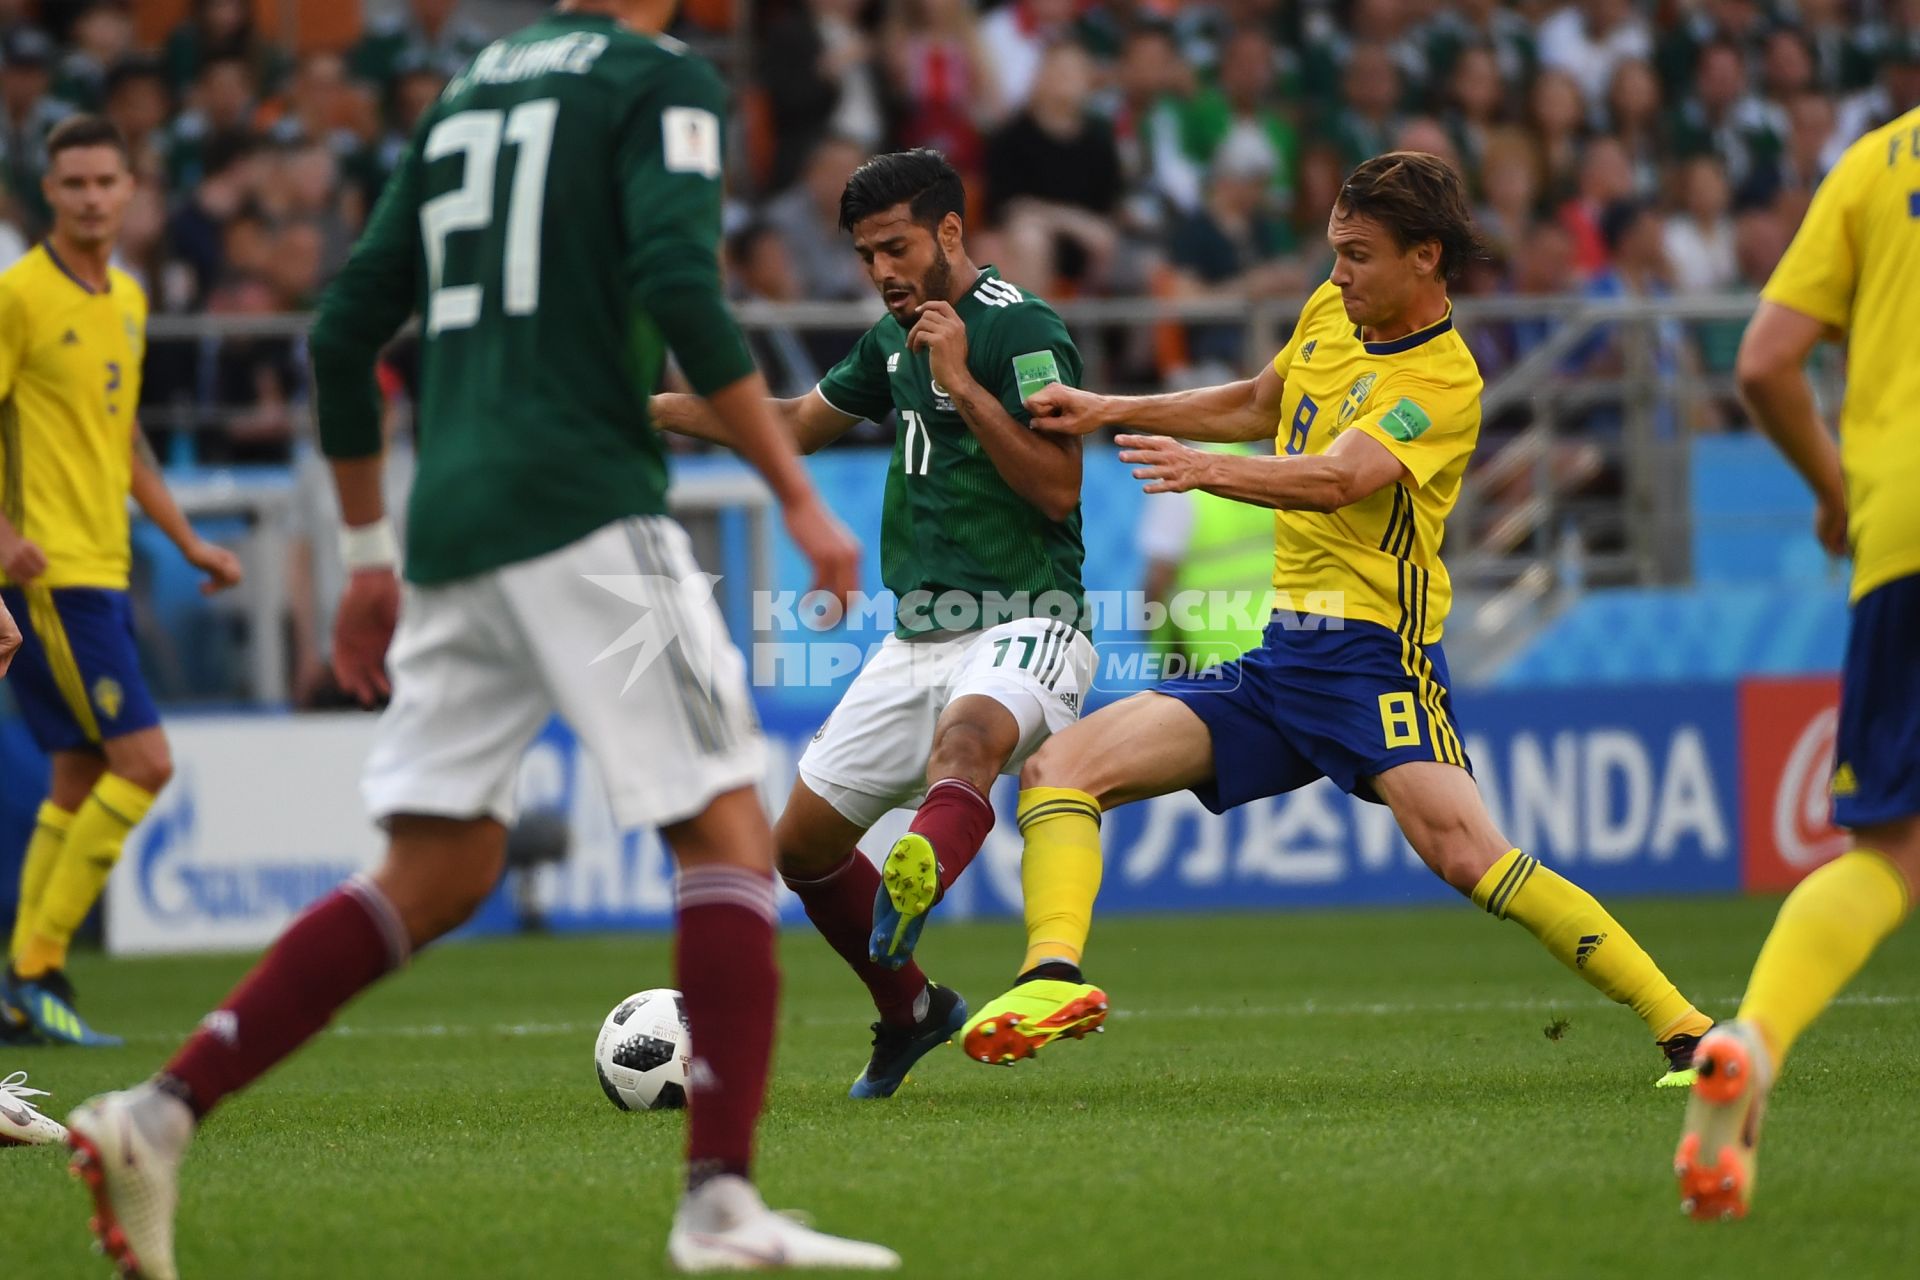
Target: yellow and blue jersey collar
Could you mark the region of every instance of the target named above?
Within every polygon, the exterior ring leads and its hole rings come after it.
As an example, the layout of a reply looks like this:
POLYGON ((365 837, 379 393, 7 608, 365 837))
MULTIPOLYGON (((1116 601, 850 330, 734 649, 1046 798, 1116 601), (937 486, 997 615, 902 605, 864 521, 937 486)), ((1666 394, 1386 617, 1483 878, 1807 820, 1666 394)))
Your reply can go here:
POLYGON ((1361 341, 1366 354, 1374 356, 1387 356, 1400 354, 1416 348, 1452 330, 1454 326, 1453 307, 1450 300, 1442 318, 1433 324, 1396 339, 1379 342, 1365 341, 1361 326, 1354 326, 1354 337, 1361 341))

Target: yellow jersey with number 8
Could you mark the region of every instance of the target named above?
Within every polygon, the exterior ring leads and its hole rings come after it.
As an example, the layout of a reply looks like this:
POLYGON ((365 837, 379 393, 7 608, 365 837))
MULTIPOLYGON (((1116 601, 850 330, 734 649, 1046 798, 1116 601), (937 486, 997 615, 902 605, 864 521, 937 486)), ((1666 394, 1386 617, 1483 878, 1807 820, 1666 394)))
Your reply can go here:
POLYGON ((1852 601, 1895 579, 1920 573, 1920 363, 1915 354, 1916 335, 1920 333, 1920 112, 1917 108, 1853 143, 1821 184, 1790 247, 1761 296, 1847 333, 1846 395, 1839 419, 1853 564, 1852 601))
POLYGON ((0 510, 17 531, 44 550, 49 568, 34 582, 47 587, 127 588, 129 566, 128 496, 131 480, 132 435, 140 393, 148 302, 136 281, 118 269, 110 270, 110 287, 98 293, 72 275, 47 244, 41 244, 0 276, 0 510))
POLYGON ((1446 518, 1455 504, 1479 432, 1482 377, 1449 312, 1441 321, 1394 341, 1367 342, 1347 316, 1337 287, 1328 281, 1309 298, 1289 340, 1272 365, 1286 384, 1275 449, 1281 456, 1324 453, 1343 431, 1361 430, 1383 445, 1406 468, 1407 478, 1334 512, 1276 511, 1275 604, 1280 609, 1373 622, 1397 631, 1411 645, 1439 642, 1451 600, 1450 578, 1439 556, 1446 518))

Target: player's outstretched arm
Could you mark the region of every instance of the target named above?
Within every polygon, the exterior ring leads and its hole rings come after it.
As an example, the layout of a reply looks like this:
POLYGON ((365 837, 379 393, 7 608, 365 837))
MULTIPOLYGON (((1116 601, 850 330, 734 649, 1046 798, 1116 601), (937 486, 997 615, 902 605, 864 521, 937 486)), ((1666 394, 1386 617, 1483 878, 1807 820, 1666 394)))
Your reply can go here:
POLYGON ((1804 366, 1808 356, 1827 331, 1824 322, 1777 302, 1762 301, 1742 340, 1736 363, 1736 377, 1742 399, 1758 424, 1811 487, 1817 500, 1816 535, 1826 549, 1836 557, 1847 553, 1845 488, 1838 448, 1819 415, 1804 366))
POLYGON ((1350 431, 1341 435, 1325 453, 1274 458, 1205 452, 1162 437, 1126 434, 1117 437, 1121 461, 1134 465, 1133 475, 1148 493, 1175 492, 1197 489, 1252 505, 1278 509, 1326 512, 1341 509, 1409 476, 1406 466, 1378 441, 1362 431, 1350 431))
MULTIPOLYGON (((805 395, 789 399, 771 399, 767 401, 778 419, 784 424, 800 454, 812 454, 841 437, 861 419, 832 408, 815 389, 805 395)), ((657 428, 731 448, 735 443, 725 424, 702 397, 681 393, 660 393, 649 398, 650 419, 657 428)))
POLYGON ((1285 384, 1269 363, 1254 378, 1216 386, 1149 396, 1106 396, 1056 383, 1043 388, 1026 401, 1035 429, 1081 436, 1107 426, 1138 434, 1151 434, 1207 442, 1233 442, 1273 438, 1277 430, 1285 384))
POLYGON ((155 454, 136 422, 133 431, 130 493, 146 515, 180 551, 189 564, 207 575, 201 593, 210 595, 239 584, 243 577, 241 562, 231 550, 201 538, 178 506, 166 484, 155 454))

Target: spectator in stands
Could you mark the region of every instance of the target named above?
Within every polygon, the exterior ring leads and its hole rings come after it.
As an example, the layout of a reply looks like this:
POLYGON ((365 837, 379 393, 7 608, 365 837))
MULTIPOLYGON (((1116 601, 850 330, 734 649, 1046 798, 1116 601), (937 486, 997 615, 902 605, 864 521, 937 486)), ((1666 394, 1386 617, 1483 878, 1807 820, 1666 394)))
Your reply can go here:
POLYGON ((1539 217, 1543 196, 1540 152, 1526 132, 1518 127, 1508 127, 1495 131, 1488 139, 1482 159, 1483 204, 1476 213, 1476 225, 1486 240, 1510 259, 1539 217))
POLYGON ((1326 131, 1350 168, 1388 149, 1400 123, 1399 108, 1402 90, 1398 69, 1384 46, 1368 44, 1356 46, 1348 56, 1341 92, 1341 104, 1327 123, 1326 131))
POLYGON ((1246 26, 1232 31, 1221 51, 1217 85, 1200 90, 1179 106, 1181 132, 1179 157, 1167 156, 1157 168, 1163 190, 1182 213, 1195 212, 1217 152, 1231 139, 1245 135, 1250 141, 1239 146, 1263 145, 1270 153, 1268 167, 1274 196, 1282 210, 1291 202, 1298 160, 1298 136, 1291 122, 1273 105, 1274 51, 1271 39, 1258 27, 1246 26))
POLYGON ((158 60, 136 55, 122 60, 109 73, 104 86, 104 113, 126 141, 135 174, 144 177, 163 174, 168 122, 173 104, 165 75, 158 60))
POLYGON ((1071 39, 1076 5, 1075 0, 1010 0, 985 16, 979 25, 980 41, 997 75, 1003 102, 1009 111, 1021 109, 1029 100, 1049 47, 1071 39))
POLYGON ((873 292, 848 239, 838 226, 840 199, 852 172, 868 157, 865 148, 851 140, 830 134, 817 142, 807 160, 800 180, 767 204, 763 218, 780 233, 797 275, 802 296, 815 301, 866 300, 873 292))
POLYGON ((1561 205, 1558 218, 1573 239, 1574 263, 1583 278, 1591 279, 1605 270, 1609 263, 1609 245, 1602 226, 1608 211, 1636 196, 1633 170, 1622 143, 1608 135, 1590 139, 1581 157, 1578 186, 1573 198, 1561 205))
POLYGON ((203 174, 188 200, 175 212, 166 231, 171 256, 190 272, 189 298, 194 309, 203 308, 220 278, 226 261, 225 228, 251 201, 258 186, 262 166, 258 143, 247 133, 228 133, 211 139, 204 150, 203 174))
POLYGON ((1124 222, 1130 230, 1150 234, 1163 227, 1167 208, 1196 208, 1201 198, 1198 191, 1175 192, 1169 185, 1192 181, 1197 176, 1182 150, 1179 103, 1192 96, 1191 72, 1181 60, 1170 29, 1163 24, 1137 26, 1126 34, 1113 75, 1114 86, 1107 105, 1125 189, 1124 222))
POLYGON ((487 43, 486 31, 456 15, 460 0, 409 0, 405 12, 388 12, 367 21, 365 34, 349 55, 354 76, 379 86, 389 85, 406 66, 430 66, 449 78, 459 72, 487 43))
POLYGON ((1404 94, 1407 102, 1423 100, 1431 69, 1425 45, 1410 5, 1403 0, 1355 0, 1349 7, 1344 28, 1330 20, 1332 15, 1322 12, 1307 22, 1301 73, 1301 93, 1307 101, 1326 101, 1343 89, 1352 73, 1352 59, 1360 48, 1375 47, 1397 70, 1396 88, 1404 94))
POLYGON ((283 147, 270 154, 266 178, 261 189, 260 201, 264 214, 275 223, 298 221, 311 225, 320 235, 323 277, 330 277, 344 262, 359 228, 357 193, 341 187, 341 167, 334 151, 320 142, 306 142, 283 147))
POLYGON ((1677 98, 1697 76, 1699 62, 1708 46, 1724 43, 1734 49, 1743 62, 1757 62, 1764 37, 1769 29, 1768 16, 1754 0, 1693 0, 1676 15, 1659 42, 1656 61, 1669 94, 1677 98))
POLYGON ((147 296, 152 310, 164 310, 161 295, 164 285, 163 268, 167 214, 164 193, 155 179, 147 178, 138 181, 122 222, 112 263, 133 277, 147 296))
MULTIPOLYGON (((800 282, 782 239, 776 229, 766 222, 751 222, 728 237, 726 248, 729 290, 736 300, 785 303, 803 300, 800 282)), ((784 398, 806 395, 817 383, 824 370, 813 356, 802 336, 786 326, 750 329, 747 337, 757 365, 765 376, 772 394, 784 398)))
MULTIPOLYGON (((1831 169, 1847 145, 1865 133, 1883 125, 1920 103, 1920 29, 1884 40, 1879 49, 1880 63, 1875 83, 1842 101, 1837 110, 1835 131, 1823 160, 1826 168, 1831 169)), ((1911 7, 1920 13, 1920 0, 1907 0, 1911 7)))
POLYGON ((1653 191, 1660 185, 1664 152, 1662 97, 1659 79, 1650 63, 1635 59, 1622 61, 1616 69, 1608 91, 1604 113, 1605 131, 1621 142, 1634 171, 1636 190, 1653 191))
POLYGON ((1528 83, 1537 67, 1537 50, 1534 29, 1525 17, 1500 0, 1457 0, 1451 4, 1443 5, 1426 25, 1427 52, 1436 73, 1450 76, 1461 53, 1470 48, 1481 48, 1492 54, 1500 81, 1509 87, 1528 83))
POLYGON ((768 188, 781 191, 796 178, 818 142, 829 134, 848 139, 870 154, 883 140, 884 126, 873 42, 859 23, 859 0, 808 0, 804 6, 766 25, 755 62, 770 114, 777 125, 768 188))
POLYGON ((285 95, 273 105, 277 116, 265 131, 269 141, 285 145, 312 143, 326 146, 342 159, 357 152, 362 144, 353 127, 359 115, 343 57, 335 53, 319 52, 302 57, 289 81, 285 95))
MULTIPOLYGON (((211 401, 222 427, 203 441, 202 460, 236 464, 286 464, 292 460, 299 412, 305 396, 306 359, 302 344, 285 337, 230 336, 218 341, 211 401)), ((270 315, 309 310, 321 285, 322 231, 310 222, 292 221, 272 232, 259 275, 236 276, 217 290, 207 309, 215 314, 270 315)))
POLYGON ((1731 214, 1731 191, 1724 167, 1716 156, 1697 156, 1686 162, 1680 176, 1680 208, 1666 219, 1664 234, 1665 257, 1671 267, 1674 286, 1682 294, 1718 293, 1729 289, 1737 279, 1734 230, 1731 214))
POLYGON ((1437 156, 1457 172, 1462 172, 1462 158, 1446 128, 1435 117, 1417 116, 1406 119, 1394 136, 1390 145, 1391 150, 1420 152, 1437 156))
POLYGON ((1848 0, 1794 0, 1793 7, 1798 29, 1806 40, 1815 66, 1814 83, 1825 92, 1861 87, 1871 76, 1871 68, 1861 56, 1846 9, 1848 0))
POLYGON ((1058 43, 1046 50, 1025 107, 987 139, 985 162, 987 223, 1001 229, 1005 247, 1002 264, 1006 278, 1045 296, 1060 295, 1062 281, 1083 285, 1105 279, 1119 238, 1113 216, 1121 195, 1120 158, 1108 124, 1090 111, 1095 71, 1091 57, 1075 43, 1058 43))
POLYGON ((184 97, 199 83, 206 65, 214 60, 236 58, 248 65, 257 84, 270 91, 277 87, 287 68, 287 57, 279 48, 259 38, 255 29, 253 0, 194 0, 190 17, 170 34, 164 47, 163 60, 174 94, 184 97))
POLYGON ((80 110, 97 111, 103 105, 107 79, 111 69, 132 53, 135 33, 131 15, 124 0, 96 0, 82 11, 74 22, 71 35, 72 48, 61 61, 54 95, 80 110))
POLYGON ((41 189, 41 178, 47 165, 46 133, 74 109, 51 95, 52 67, 57 51, 50 38, 38 28, 18 25, 0 37, 0 167, 4 167, 4 185, 17 210, 24 216, 30 237, 46 225, 48 211, 41 189))
POLYGON ((1782 113, 1786 112, 1790 103, 1802 94, 1816 89, 1816 66, 1812 46, 1804 33, 1791 27, 1779 27, 1766 35, 1762 55, 1761 88, 1764 99, 1782 113))
MULTIPOLYGON (((1672 296, 1672 273, 1665 251, 1663 222, 1654 204, 1631 198, 1617 201, 1602 215, 1601 228, 1609 265, 1589 282, 1584 291, 1591 297, 1655 299, 1672 296)), ((1657 439, 1672 439, 1682 419, 1671 398, 1680 378, 1696 366, 1682 324, 1665 317, 1602 329, 1573 357, 1574 366, 1589 375, 1619 375, 1637 370, 1627 344, 1647 340, 1646 354, 1659 396, 1652 425, 1657 439)), ((1621 405, 1603 404, 1587 417, 1588 430, 1601 434, 1618 433, 1625 419, 1621 405)))
POLYGON ((1456 151, 1465 164, 1464 174, 1472 190, 1482 192, 1485 175, 1486 150, 1490 138, 1505 116, 1506 94, 1495 53, 1489 45, 1469 45, 1457 51, 1448 80, 1443 119, 1456 151))
POLYGON ((1788 126, 1783 111, 1776 105, 1764 101, 1749 91, 1745 63, 1738 46, 1723 40, 1706 45, 1699 52, 1692 95, 1680 104, 1671 121, 1670 132, 1674 152, 1681 156, 1716 154, 1725 161, 1730 179, 1737 185, 1745 182, 1761 167, 1771 165, 1780 153, 1788 126))
POLYGON ((1584 99, 1596 102, 1602 100, 1617 63, 1627 59, 1650 59, 1654 51, 1652 37, 1644 18, 1635 10, 1632 0, 1579 0, 1560 9, 1541 22, 1538 33, 1538 54, 1542 65, 1573 77, 1584 99))
POLYGON ((1834 100, 1819 92, 1804 92, 1787 104, 1788 130, 1784 150, 1775 164, 1755 177, 1742 189, 1739 203, 1745 207, 1771 206, 1788 218, 1788 225, 1796 227, 1819 182, 1827 172, 1826 155, 1836 130, 1834 100))
POLYGON ((168 134, 166 162, 170 189, 178 191, 192 188, 200 179, 207 163, 204 154, 212 139, 225 135, 254 135, 257 83, 249 62, 238 56, 222 55, 206 59, 190 96, 188 108, 177 116, 168 134))
POLYGON ((358 190, 358 206, 369 211, 410 145, 413 132, 423 114, 445 88, 448 79, 431 66, 422 65, 402 71, 390 88, 387 118, 380 135, 347 159, 342 169, 358 190))
POLYGON ((1550 200, 1561 200, 1571 194, 1576 186, 1586 112, 1578 82, 1561 70, 1543 69, 1536 77, 1528 93, 1527 124, 1532 133, 1539 158, 1539 169, 1543 195, 1550 200))
POLYGON ((1741 214, 1735 224, 1735 251, 1740 287, 1756 292, 1763 288, 1791 242, 1794 225, 1772 210, 1756 209, 1741 214))
POLYGON ((903 147, 929 147, 941 151, 964 174, 978 174, 981 159, 983 130, 993 128, 1005 115, 998 73, 986 56, 970 0, 894 0, 885 37, 885 66, 897 113, 896 140, 903 147))
MULTIPOLYGON (((1274 297, 1298 291, 1304 284, 1298 265, 1282 260, 1292 241, 1289 227, 1273 208, 1271 193, 1272 154, 1252 133, 1234 133, 1215 153, 1204 208, 1177 223, 1168 242, 1168 259, 1181 276, 1188 292, 1248 299, 1274 297)), ((1203 325, 1189 328, 1188 350, 1192 361, 1239 368, 1244 362, 1244 329, 1238 325, 1203 325)))

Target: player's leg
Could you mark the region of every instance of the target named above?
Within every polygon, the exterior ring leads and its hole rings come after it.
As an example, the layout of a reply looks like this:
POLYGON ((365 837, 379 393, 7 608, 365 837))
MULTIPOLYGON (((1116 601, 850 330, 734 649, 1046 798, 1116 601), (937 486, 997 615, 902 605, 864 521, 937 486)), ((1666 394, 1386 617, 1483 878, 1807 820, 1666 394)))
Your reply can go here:
POLYGON ((1024 842, 1022 877, 1028 947, 1014 988, 981 1008, 963 1029, 963 1050, 975 1060, 998 1066, 1018 1061, 1062 1036, 1078 1038, 1105 1022, 1107 996, 1084 981, 1080 968, 1102 872, 1098 816, 1109 808, 1173 791, 1208 787, 1215 777, 1213 737, 1208 723, 1186 701, 1149 691, 1113 704, 1048 739, 1022 767, 1019 815, 1024 842))
POLYGON ((1628 932, 1586 891, 1513 847, 1496 827, 1470 774, 1458 765, 1428 760, 1400 764, 1372 778, 1375 791, 1388 804, 1413 848, 1434 872, 1490 914, 1522 924, 1555 957, 1602 994, 1634 1009, 1668 1055, 1670 1073, 1685 1071, 1695 1041, 1712 1024, 1674 986, 1628 932))
POLYGON ((1745 1215, 1752 1195, 1762 1117, 1772 1081, 1797 1040, 1905 918, 1920 889, 1920 648, 1920 577, 1906 577, 1873 590, 1855 603, 1850 626, 1836 748, 1834 817, 1852 836, 1851 851, 1812 872, 1788 895, 1760 952, 1736 1019, 1705 1036, 1695 1058, 1698 1074, 1674 1165, 1684 1209, 1701 1218, 1745 1215))
POLYGON ((386 974, 404 965, 415 950, 463 923, 492 890, 504 868, 505 828, 495 819, 451 819, 415 815, 394 817, 386 861, 371 877, 357 877, 316 903, 300 916, 152 1081, 125 1092, 107 1094, 82 1105, 68 1118, 74 1165, 96 1198, 96 1232, 111 1258, 157 1280, 174 1275, 173 1246, 178 1170, 198 1124, 213 1108, 288 1057, 331 1021, 338 1010, 386 974))
POLYGON ((946 703, 935 726, 926 775, 927 791, 909 830, 889 852, 881 870, 887 894, 876 898, 872 953, 876 960, 894 964, 912 952, 929 911, 976 857, 996 818, 986 793, 996 775, 1027 760, 1048 738, 1075 723, 1091 683, 1094 655, 1086 636, 1064 621, 1028 617, 990 627, 951 654, 952 668, 943 681, 946 703))
POLYGON ((57 862, 75 813, 105 771, 106 762, 96 749, 57 750, 50 754, 50 782, 48 795, 39 808, 23 864, 19 890, 18 909, 8 953, 9 963, 17 962, 32 931, 33 921, 57 862))
POLYGON ((389 824, 390 843, 383 865, 371 876, 355 878, 305 911, 153 1081, 93 1100, 70 1117, 80 1167, 95 1195, 102 1241, 116 1257, 132 1254, 146 1277, 171 1277, 178 1167, 198 1117, 293 1052, 360 991, 407 960, 413 950, 464 921, 501 875, 516 769, 528 743, 552 714, 553 704, 529 670, 529 660, 491 574, 444 586, 408 589, 388 661, 395 696, 382 716, 362 784, 371 816, 389 824))
POLYGON ((882 893, 879 869, 856 846, 875 817, 894 806, 894 799, 867 797, 843 788, 831 788, 831 800, 814 791, 803 778, 796 778, 790 797, 773 830, 779 870, 818 931, 868 988, 878 1014, 869 1061, 849 1090, 855 1099, 891 1097, 920 1058, 955 1035, 967 1014, 966 1002, 954 990, 930 982, 913 960, 897 968, 874 962, 868 952, 876 900, 882 893), (859 815, 860 821, 847 817, 843 810, 859 815))

